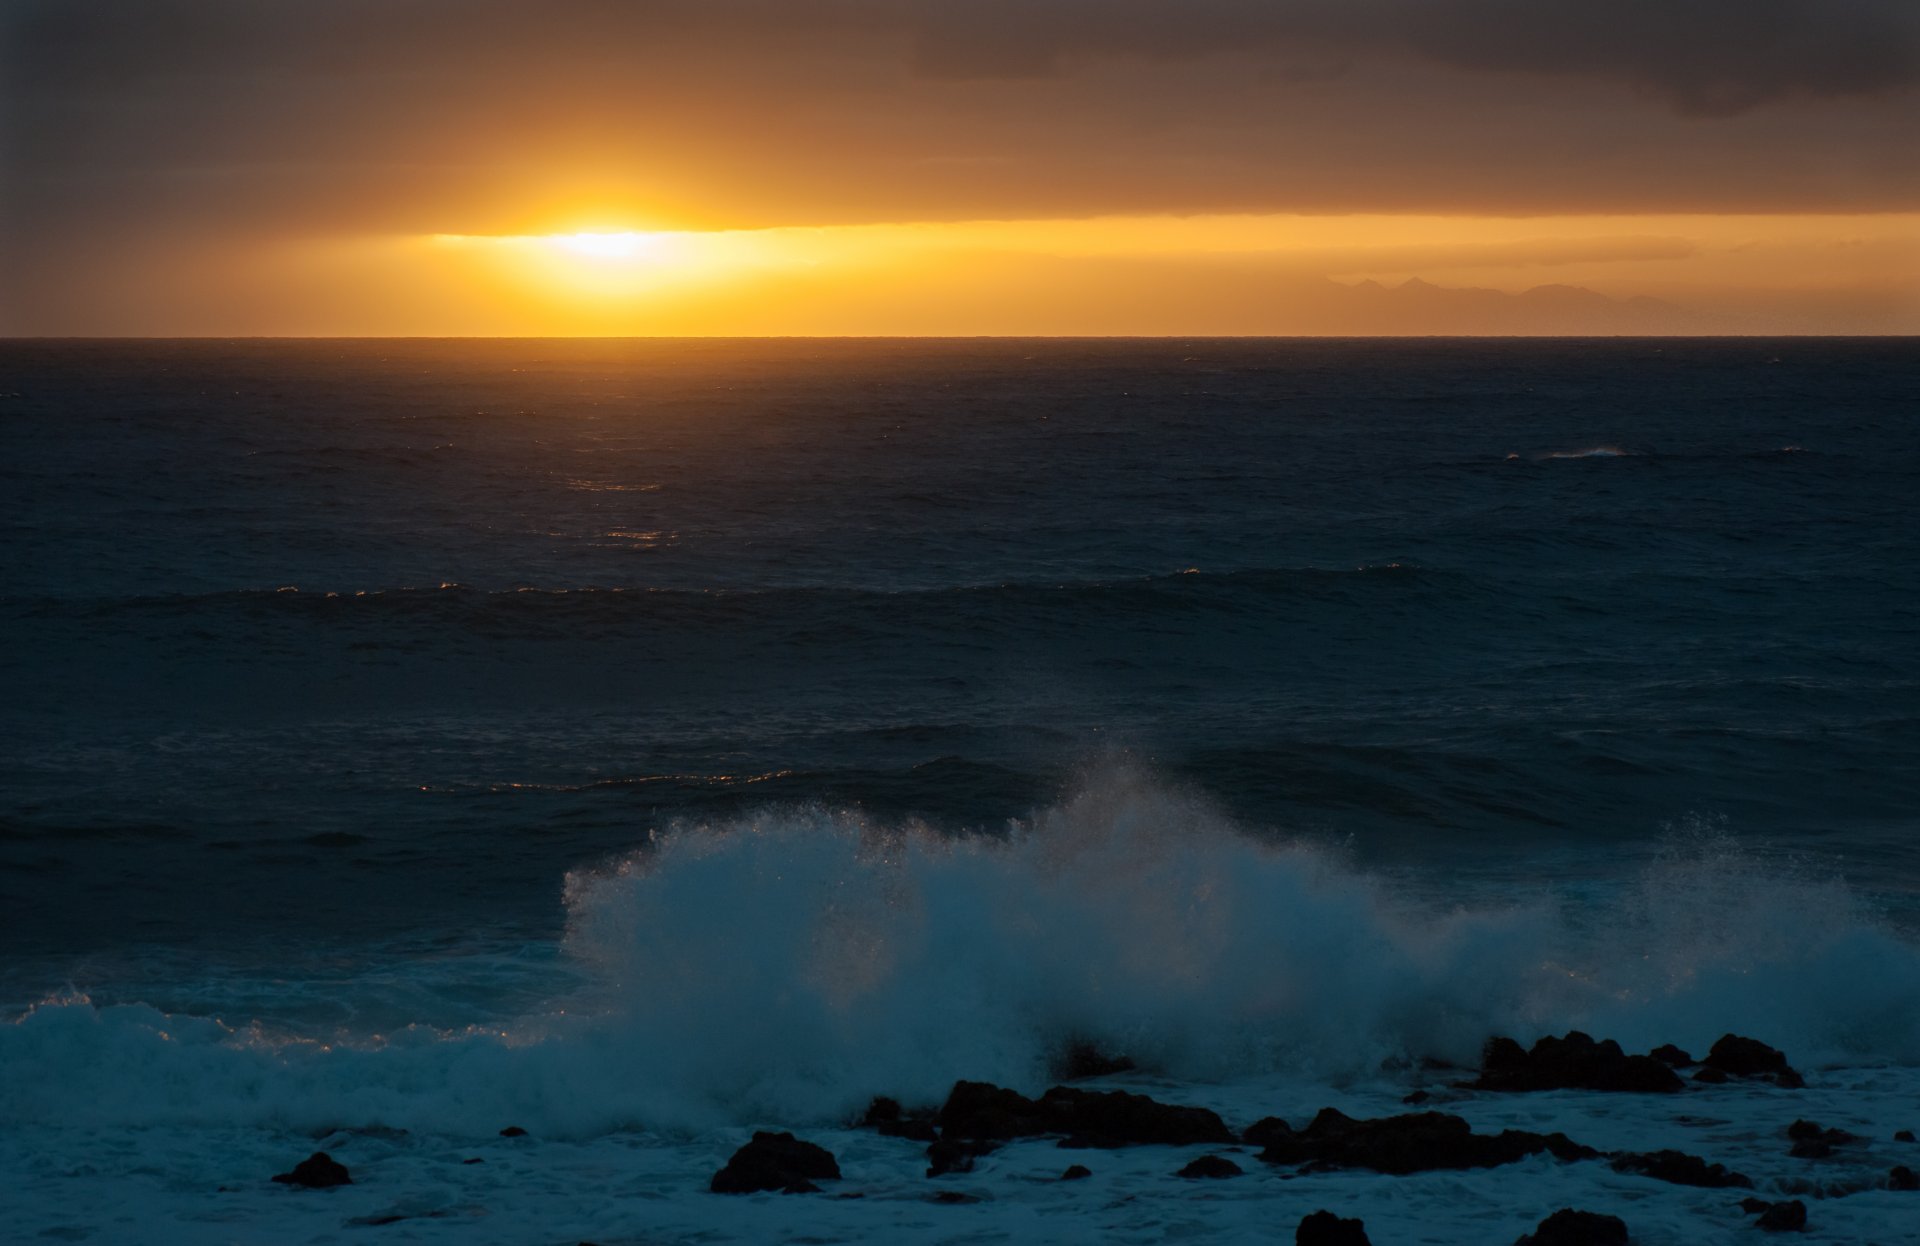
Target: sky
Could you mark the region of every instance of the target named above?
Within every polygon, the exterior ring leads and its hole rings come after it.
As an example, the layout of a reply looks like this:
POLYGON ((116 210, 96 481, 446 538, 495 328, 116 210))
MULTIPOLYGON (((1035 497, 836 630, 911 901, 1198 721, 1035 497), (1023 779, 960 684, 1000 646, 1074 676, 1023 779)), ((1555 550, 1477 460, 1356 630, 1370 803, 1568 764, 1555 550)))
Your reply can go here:
POLYGON ((1907 0, 429 0, 0 0, 0 335, 1920 333, 1920 5, 1907 0))

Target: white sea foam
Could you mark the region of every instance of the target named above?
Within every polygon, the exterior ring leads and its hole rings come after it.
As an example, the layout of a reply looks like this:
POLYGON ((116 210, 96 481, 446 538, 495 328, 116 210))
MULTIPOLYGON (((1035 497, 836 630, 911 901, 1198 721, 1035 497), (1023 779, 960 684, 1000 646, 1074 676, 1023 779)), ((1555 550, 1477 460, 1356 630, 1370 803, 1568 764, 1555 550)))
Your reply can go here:
POLYGON ((1756 861, 1724 836, 1687 835, 1635 880, 1579 902, 1541 889, 1504 907, 1442 909, 1410 902, 1332 853, 1246 834, 1202 800, 1125 771, 1107 771, 1075 797, 1001 836, 957 839, 826 810, 774 810, 726 824, 679 827, 621 860, 567 879, 569 979, 588 983, 540 1014, 486 1028, 292 1034, 246 1023, 56 997, 0 1029, 0 1115, 11 1121, 95 1125, 387 1126, 481 1135, 513 1121, 546 1135, 587 1136, 635 1126, 695 1130, 741 1122, 821 1123, 845 1117, 878 1092, 933 1103, 960 1076, 1037 1088, 1064 1042, 1084 1038, 1171 1078, 1208 1083, 1278 1073, 1332 1086, 1359 1084, 1405 1058, 1431 1056, 1471 1064, 1485 1036, 1587 1029, 1641 1049, 1669 1040, 1697 1050, 1729 1030, 1781 1045, 1802 1065, 1920 1063, 1920 950, 1880 926, 1842 884, 1756 861))

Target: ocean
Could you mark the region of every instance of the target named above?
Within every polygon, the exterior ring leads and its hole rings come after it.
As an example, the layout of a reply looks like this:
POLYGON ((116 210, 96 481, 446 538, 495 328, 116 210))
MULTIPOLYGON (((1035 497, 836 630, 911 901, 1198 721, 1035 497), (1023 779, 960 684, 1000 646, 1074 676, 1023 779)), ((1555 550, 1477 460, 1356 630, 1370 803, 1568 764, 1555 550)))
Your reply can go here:
POLYGON ((0 341, 0 1223, 19 1239, 110 1243, 1275 1241, 1318 1207, 1365 1219, 1374 1243, 1508 1243, 1562 1205, 1621 1215, 1642 1244, 1738 1242, 1754 1234, 1735 1196, 1540 1156, 1502 1168, 1396 1176, 1261 1164, 1247 1145, 1231 1181, 1173 1177, 1203 1147, 1060 1151, 1052 1139, 1011 1142, 966 1173, 928 1179, 923 1146, 854 1125, 875 1095, 936 1108, 959 1078, 1040 1093, 1075 1042, 1135 1063, 1091 1084, 1214 1109, 1237 1130, 1264 1116, 1393 1115, 1416 1089, 1480 1129, 1553 1128, 1600 1150, 1678 1148, 1749 1173, 1761 1197, 1809 1201, 1808 1241, 1920 1243, 1920 1195, 1885 1188, 1889 1168, 1919 1162, 1920 1028, 1920 348, 1913 339, 1245 340, 0 341), (1730 1031, 1782 1048, 1808 1085, 1690 1085, 1679 1095, 1466 1091, 1486 1039, 1572 1031, 1699 1054, 1730 1031), (824 1195, 712 1195, 707 1179, 755 1129, 791 1130, 836 1152, 845 1177, 824 1195), (318 1149, 351 1167, 354 1185, 308 1192, 266 1180, 318 1149), (1858 1136, 1831 1158, 1792 1158, 1783 1130, 1800 1117, 1858 1136))

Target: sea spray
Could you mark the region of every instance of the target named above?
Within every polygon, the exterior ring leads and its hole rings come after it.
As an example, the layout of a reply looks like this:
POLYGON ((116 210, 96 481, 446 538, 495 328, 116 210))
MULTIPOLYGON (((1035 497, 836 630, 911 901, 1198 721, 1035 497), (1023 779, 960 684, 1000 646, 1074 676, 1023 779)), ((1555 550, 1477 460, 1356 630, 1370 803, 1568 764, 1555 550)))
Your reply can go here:
POLYGON ((0 1029, 0 1114, 13 1122, 244 1125, 310 1130, 369 1125, 480 1135, 514 1122, 549 1136, 842 1119, 877 1092, 932 1103, 960 1076, 1038 1088, 1061 1045, 1077 1038, 1132 1057, 1150 1074, 1215 1082, 1279 1070, 1334 1085, 1365 1080, 1419 1056, 1470 1064, 1489 1033, 1531 1037, 1581 1026, 1643 1048, 1664 1040, 1702 1047, 1729 1029, 1786 1046, 1799 1063, 1920 1063, 1920 950, 1879 927, 1842 885, 1759 861, 1723 838, 1679 840, 1637 878, 1577 902, 1547 892, 1530 905, 1473 909, 1415 904, 1326 850, 1243 831, 1201 798, 1124 767, 1094 774, 1078 794, 1000 833, 956 837, 810 805, 673 828, 622 859, 568 877, 565 989, 550 1007, 502 1025, 320 1033, 57 996, 0 1029))

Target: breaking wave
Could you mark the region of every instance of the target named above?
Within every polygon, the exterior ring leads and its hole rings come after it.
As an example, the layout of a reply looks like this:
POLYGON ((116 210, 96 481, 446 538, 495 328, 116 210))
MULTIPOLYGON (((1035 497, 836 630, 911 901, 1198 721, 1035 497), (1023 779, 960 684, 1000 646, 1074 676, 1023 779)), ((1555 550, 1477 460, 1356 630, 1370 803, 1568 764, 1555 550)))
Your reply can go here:
POLYGON ((1782 1045, 1801 1065, 1920 1062, 1920 949, 1887 930, 1842 883, 1764 864, 1707 831, 1683 835, 1645 872, 1601 893, 1482 908, 1417 902, 1327 851, 1247 835, 1201 798, 1125 770, 1098 775, 1077 795, 1002 834, 958 838, 821 809, 777 809, 730 823, 680 826, 624 857, 567 878, 566 993, 538 1016, 455 1032, 416 1026, 389 1034, 300 1034, 129 1005, 99 1009, 79 993, 52 999, 0 1028, 0 1116, 23 1123, 238 1124, 308 1129, 374 1125, 478 1135, 512 1122, 551 1136, 629 1128, 697 1129, 744 1121, 799 1124, 843 1118, 876 1093, 935 1102, 958 1076, 1036 1087, 1065 1043, 1086 1040, 1168 1077, 1212 1081, 1280 1071, 1331 1084, 1375 1077, 1409 1057, 1470 1063, 1490 1032, 1528 1037, 1578 1026, 1642 1049, 1665 1040, 1700 1048, 1730 1030, 1782 1045))

